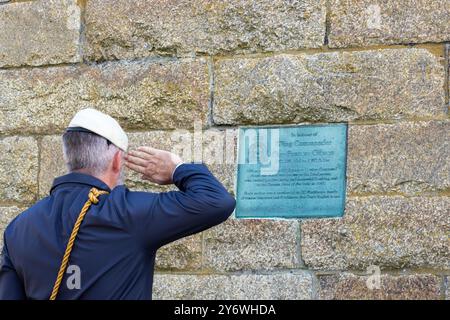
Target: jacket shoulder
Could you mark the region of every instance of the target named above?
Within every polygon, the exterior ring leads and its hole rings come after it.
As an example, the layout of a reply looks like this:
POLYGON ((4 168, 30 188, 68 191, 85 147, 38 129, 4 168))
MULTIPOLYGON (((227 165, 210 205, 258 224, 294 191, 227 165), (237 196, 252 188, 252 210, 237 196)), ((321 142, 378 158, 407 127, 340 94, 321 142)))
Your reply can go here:
POLYGON ((27 208, 19 208, 19 213, 10 221, 5 229, 5 236, 10 233, 13 229, 22 224, 26 223, 35 218, 37 218, 37 213, 42 211, 49 210, 48 205, 49 207, 49 197, 45 197, 37 202, 33 205, 27 208))

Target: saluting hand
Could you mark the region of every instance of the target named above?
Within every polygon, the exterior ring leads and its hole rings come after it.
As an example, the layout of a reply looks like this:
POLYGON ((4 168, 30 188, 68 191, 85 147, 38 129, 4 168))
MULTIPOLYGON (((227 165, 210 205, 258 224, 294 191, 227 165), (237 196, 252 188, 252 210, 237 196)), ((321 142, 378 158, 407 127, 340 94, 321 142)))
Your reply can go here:
POLYGON ((125 165, 132 170, 142 174, 142 179, 151 181, 160 185, 164 185, 173 183, 172 176, 176 166, 182 162, 181 158, 170 152, 149 147, 142 146, 134 150, 130 151, 125 156, 125 165))

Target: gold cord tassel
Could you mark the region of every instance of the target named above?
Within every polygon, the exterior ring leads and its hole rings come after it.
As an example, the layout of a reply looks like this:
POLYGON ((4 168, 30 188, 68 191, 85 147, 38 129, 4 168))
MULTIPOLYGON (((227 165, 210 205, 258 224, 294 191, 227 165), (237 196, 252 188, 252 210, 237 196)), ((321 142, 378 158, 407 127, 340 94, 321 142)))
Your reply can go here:
POLYGON ((81 224, 88 210, 92 204, 97 204, 99 201, 98 197, 103 194, 108 194, 108 192, 106 191, 99 190, 95 188, 91 188, 88 196, 89 198, 84 205, 76 221, 71 234, 68 242, 66 248, 61 264, 50 298, 50 300, 55 300, 57 296, 63 277, 67 267, 69 258, 74 244, 75 239, 77 235, 81 224))

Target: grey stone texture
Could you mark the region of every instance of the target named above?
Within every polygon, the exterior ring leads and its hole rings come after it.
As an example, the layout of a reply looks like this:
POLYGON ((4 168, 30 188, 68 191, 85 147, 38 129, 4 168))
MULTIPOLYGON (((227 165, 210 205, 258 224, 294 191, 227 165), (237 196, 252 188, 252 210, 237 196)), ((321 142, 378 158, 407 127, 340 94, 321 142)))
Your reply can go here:
POLYGON ((57 177, 68 173, 65 164, 63 157, 62 140, 62 136, 44 136, 41 141, 40 148, 40 166, 41 170, 39 172, 39 196, 40 198, 48 195, 54 179, 57 177))
POLYGON ((218 59, 215 63, 215 87, 213 113, 213 122, 220 125, 297 123, 307 121, 338 122, 360 120, 383 120, 445 117, 444 69, 439 58, 426 49, 412 49, 393 49, 290 55, 286 54, 257 58, 218 59))
POLYGON ((251 274, 229 275, 188 275, 166 274, 156 274, 153 287, 153 296, 156 300, 179 299, 197 300, 202 299, 208 300, 221 299, 232 300, 236 299, 241 300, 303 300, 312 298, 313 286, 313 276, 308 272, 300 271, 275 274, 251 274))
POLYGON ((329 43, 330 47, 342 47, 399 44, 441 42, 450 41, 450 2, 446 0, 376 0, 330 0, 330 24, 329 43))
POLYGON ((157 252, 155 266, 156 270, 173 271, 200 270, 202 266, 202 234, 197 234, 184 238, 183 238, 160 248, 157 252))
POLYGON ((16 2, 0 6, 0 67, 33 66, 67 63, 73 63, 81 61, 80 48, 81 9, 74 0, 37 0, 39 1, 16 2))
POLYGON ((11 202, 28 204, 36 200, 38 188, 37 182, 38 170, 38 145, 36 139, 29 137, 23 137, 13 136, 0 139, 0 198, 2 202, 9 203, 11 202))
POLYGON ((445 191, 450 189, 450 132, 450 121, 401 122, 394 124, 356 125, 349 126, 347 175, 348 180, 347 191, 352 194, 383 193, 400 193, 410 195, 427 192, 445 191))
POLYGON ((116 118, 125 128, 148 129, 193 128, 195 120, 206 126, 209 96, 209 79, 207 62, 201 59, 197 60, 119 62, 88 66, 84 65, 76 66, 12 70, 0 71, 0 132, 41 133, 58 133, 65 129, 73 115, 79 110, 88 107, 93 107, 105 112, 116 118))
POLYGON ((445 298, 446 300, 450 300, 450 292, 449 281, 449 277, 447 277, 449 276, 445 277, 445 298))
POLYGON ((369 276, 364 276, 346 273, 331 275, 319 276, 319 299, 330 300, 404 300, 440 300, 441 281, 441 277, 430 274, 394 275, 381 274, 379 285, 377 289, 378 284, 374 285, 369 276))
POLYGON ((255 270, 290 269, 299 266, 299 249, 297 240, 299 228, 297 221, 253 219, 229 219, 224 223, 209 230, 204 233, 204 260, 205 268, 220 272, 232 271, 255 270))
POLYGON ((171 55, 220 54, 289 50, 301 48, 317 48, 323 44, 325 33, 325 0, 302 0, 298 1, 266 0, 255 1, 249 0, 199 0, 194 2, 187 0, 166 1, 122 0, 89 0, 86 9, 86 31, 87 47, 85 51, 90 60, 105 60, 143 57, 151 55, 171 55))
POLYGON ((20 208, 16 206, 10 206, 6 207, 0 206, 0 250, 3 246, 3 233, 10 222, 19 214, 26 209, 24 208, 20 208))
POLYGON ((346 210, 343 218, 335 219, 331 218, 306 220, 301 222, 301 238, 302 258, 308 268, 319 270, 360 270, 364 271, 371 265, 376 265, 383 269, 424 268, 449 269, 450 255, 450 244, 448 240, 448 232, 450 225, 450 197, 414 197, 410 198, 398 196, 391 197, 385 196, 372 196, 351 198, 347 199, 346 210))

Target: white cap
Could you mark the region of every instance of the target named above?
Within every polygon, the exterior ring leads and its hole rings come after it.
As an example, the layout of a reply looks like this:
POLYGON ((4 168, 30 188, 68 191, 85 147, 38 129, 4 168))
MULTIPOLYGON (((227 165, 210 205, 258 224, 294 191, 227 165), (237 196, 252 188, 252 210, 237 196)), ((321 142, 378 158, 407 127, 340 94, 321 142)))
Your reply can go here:
POLYGON ((68 127, 68 131, 77 131, 76 128, 82 128, 103 137, 124 151, 127 151, 128 145, 128 137, 117 121, 110 116, 92 108, 88 108, 78 111, 71 121, 68 127))

